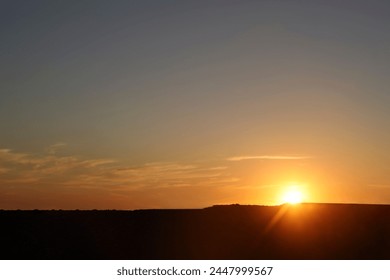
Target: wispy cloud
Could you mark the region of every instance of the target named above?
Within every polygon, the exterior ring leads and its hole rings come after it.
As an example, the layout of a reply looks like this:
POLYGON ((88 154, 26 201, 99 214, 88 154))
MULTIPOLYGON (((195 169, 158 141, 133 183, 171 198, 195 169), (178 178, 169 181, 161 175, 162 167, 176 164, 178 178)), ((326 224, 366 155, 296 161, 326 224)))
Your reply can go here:
POLYGON ((252 160, 296 160, 309 159, 313 157, 307 156, 300 156, 280 155, 256 155, 254 156, 240 156, 230 157, 225 160, 232 161, 252 160))
POLYGON ((147 163, 143 165, 131 167, 122 166, 118 168, 109 168, 96 173, 81 174, 73 180, 68 182, 69 185, 77 186, 77 185, 86 187, 98 184, 102 187, 107 188, 141 189, 156 189, 173 188, 187 186, 197 187, 202 185, 210 187, 225 183, 237 182, 229 174, 225 174, 222 169, 216 169, 204 167, 196 165, 167 162, 155 162, 153 163, 147 163))
POLYGON ((56 181, 60 183, 74 176, 79 173, 95 171, 100 168, 99 167, 113 163, 114 161, 110 159, 83 159, 76 156, 57 156, 54 151, 48 155, 46 154, 41 155, 15 152, 9 149, 0 149, 0 173, 8 175, 0 178, 0 183, 16 184, 37 183, 44 183, 56 181))
POLYGON ((61 156, 56 153, 57 149, 64 147, 62 142, 49 147, 46 154, 32 154, 15 152, 9 149, 0 149, 0 174, 6 174, 7 176, 0 177, 0 186, 19 185, 39 186, 46 185, 52 185, 58 188, 80 188, 114 190, 118 189, 127 190, 136 190, 176 188, 187 186, 195 187, 200 186, 212 187, 235 183, 240 180, 229 174, 224 166, 210 166, 199 164, 187 164, 175 162, 155 162, 147 163, 137 166, 130 166, 112 159, 87 159, 73 155, 61 156))
POLYGON ((225 170, 229 167, 225 166, 219 166, 215 167, 210 167, 209 170, 225 170))
POLYGON ((36 160, 31 158, 26 154, 22 153, 16 153, 9 149, 0 149, 0 160, 1 162, 10 163, 14 163, 23 164, 32 163, 33 160, 36 164, 36 160))
POLYGON ((54 144, 50 146, 46 149, 47 153, 51 154, 52 155, 56 154, 57 152, 67 146, 67 144, 62 142, 61 142, 54 144))

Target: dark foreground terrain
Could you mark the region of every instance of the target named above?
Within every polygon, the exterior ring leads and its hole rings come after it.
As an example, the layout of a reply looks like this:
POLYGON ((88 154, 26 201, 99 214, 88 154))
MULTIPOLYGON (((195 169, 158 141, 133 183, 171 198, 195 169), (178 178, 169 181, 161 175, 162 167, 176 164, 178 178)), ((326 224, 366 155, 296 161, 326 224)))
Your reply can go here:
POLYGON ((0 259, 390 259, 390 206, 382 205, 312 204, 303 204, 292 206, 217 206, 196 210, 153 210, 117 211, 0 211, 0 259))

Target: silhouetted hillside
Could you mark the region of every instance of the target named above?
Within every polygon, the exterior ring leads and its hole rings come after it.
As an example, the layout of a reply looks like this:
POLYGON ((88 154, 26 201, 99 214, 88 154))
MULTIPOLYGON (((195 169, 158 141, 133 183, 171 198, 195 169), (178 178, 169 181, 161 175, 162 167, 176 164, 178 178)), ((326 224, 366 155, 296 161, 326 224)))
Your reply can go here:
POLYGON ((0 259, 7 259, 390 259, 390 206, 382 205, 312 204, 304 204, 293 206, 214 206, 209 208, 196 210, 152 210, 116 211, 0 211, 1 241, 0 259))

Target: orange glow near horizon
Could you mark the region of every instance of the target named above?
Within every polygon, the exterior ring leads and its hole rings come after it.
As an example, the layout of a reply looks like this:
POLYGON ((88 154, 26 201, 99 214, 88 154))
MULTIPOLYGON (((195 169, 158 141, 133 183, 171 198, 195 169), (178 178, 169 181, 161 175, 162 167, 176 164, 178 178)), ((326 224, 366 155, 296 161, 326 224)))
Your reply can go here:
POLYGON ((297 185, 293 185, 295 186, 291 186, 283 193, 282 198, 282 203, 294 204, 298 204, 303 202, 304 198, 304 193, 303 195, 302 187, 297 185))

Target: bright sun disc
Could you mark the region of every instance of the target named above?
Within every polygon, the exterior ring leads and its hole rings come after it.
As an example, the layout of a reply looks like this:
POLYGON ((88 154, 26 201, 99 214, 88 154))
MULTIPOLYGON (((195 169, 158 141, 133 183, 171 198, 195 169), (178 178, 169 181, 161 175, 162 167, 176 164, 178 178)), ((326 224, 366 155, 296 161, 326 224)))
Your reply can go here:
POLYGON ((283 201, 284 203, 295 204, 301 203, 303 199, 303 196, 301 192, 297 190, 291 190, 287 192, 286 192, 283 197, 283 201))

